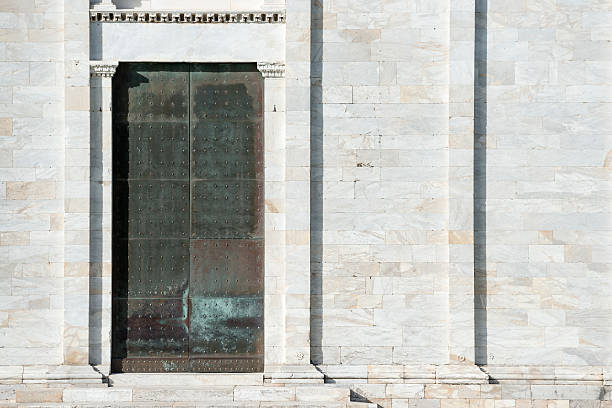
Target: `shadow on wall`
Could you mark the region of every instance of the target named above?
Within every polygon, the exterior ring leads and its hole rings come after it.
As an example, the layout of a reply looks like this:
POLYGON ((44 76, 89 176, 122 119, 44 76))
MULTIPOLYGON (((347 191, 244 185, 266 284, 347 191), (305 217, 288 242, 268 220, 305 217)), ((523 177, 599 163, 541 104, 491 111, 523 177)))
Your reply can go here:
POLYGON ((89 301, 90 319, 89 326, 89 364, 102 364, 102 297, 90 295, 94 293, 99 293, 103 274, 102 266, 103 254, 103 172, 102 115, 101 110, 103 102, 101 88, 90 87, 91 96, 92 118, 90 125, 90 233, 89 260, 90 258, 89 301))
MULTIPOLYGON (((105 253, 111 253, 114 258, 113 262, 117 261, 119 252, 110 250, 104 246, 109 244, 108 239, 104 240, 104 152, 103 115, 102 111, 104 103, 102 89, 98 86, 91 86, 90 91, 91 98, 90 153, 90 241, 89 251, 90 261, 89 305, 90 309, 89 324, 89 363, 95 365, 104 364, 103 353, 107 353, 103 346, 109 339, 110 332, 105 332, 104 326, 108 327, 108 322, 104 323, 105 305, 104 297, 111 294, 104 292, 104 271, 105 253)), ((126 99, 129 88, 136 86, 141 82, 124 83, 119 86, 113 80, 113 99, 122 97, 126 99)), ((127 152, 127 146, 120 145, 114 140, 112 145, 119 150, 127 152)), ((113 214, 117 213, 115 206, 115 201, 113 196, 113 214)), ((113 126, 118 121, 113 118, 113 126)), ((113 174, 118 170, 114 167, 113 174)), ((113 134, 117 133, 113 129, 113 134)))
POLYGON ((474 232, 474 294, 475 363, 481 365, 487 364, 488 360, 487 343, 487 300, 486 249, 486 186, 487 111, 487 0, 477 0, 475 12, 474 97, 474 232))
POLYGON ((310 163, 310 209, 310 271, 311 275, 310 290, 310 300, 311 308, 310 321, 311 331, 310 335, 311 359, 312 364, 323 364, 322 335, 322 272, 323 204, 323 114, 322 91, 322 51, 323 35, 322 31, 323 11, 323 0, 311 0, 311 78, 310 101, 311 114, 310 119, 311 152, 310 163))

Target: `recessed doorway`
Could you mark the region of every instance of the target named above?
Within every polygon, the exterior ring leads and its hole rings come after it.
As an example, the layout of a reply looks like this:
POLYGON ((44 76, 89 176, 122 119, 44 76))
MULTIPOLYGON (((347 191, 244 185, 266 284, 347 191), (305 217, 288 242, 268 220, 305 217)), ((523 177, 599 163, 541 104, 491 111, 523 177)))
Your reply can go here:
POLYGON ((264 157, 263 134, 263 79, 254 64, 120 63, 113 81, 113 275, 112 372, 263 372, 264 326, 264 157))

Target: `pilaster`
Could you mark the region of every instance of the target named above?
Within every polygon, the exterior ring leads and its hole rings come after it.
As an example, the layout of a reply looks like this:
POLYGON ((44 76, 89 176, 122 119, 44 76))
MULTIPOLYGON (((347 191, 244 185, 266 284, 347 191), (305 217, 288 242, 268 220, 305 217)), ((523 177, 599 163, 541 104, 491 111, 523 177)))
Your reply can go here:
POLYGON ((90 168, 90 141, 89 137, 90 109, 88 60, 89 62, 89 37, 88 26, 79 24, 87 17, 88 7, 80 2, 64 2, 64 40, 63 69, 64 91, 64 154, 63 183, 64 210, 63 219, 52 227, 63 230, 63 286, 63 311, 63 364, 70 366, 84 366, 88 364, 89 338, 89 296, 91 291, 89 278, 90 246, 90 190, 89 186, 90 168))
POLYGON ((310 365, 310 136, 310 26, 311 2, 307 0, 286 0, 286 61, 287 69, 286 160, 286 213, 292 215, 286 217, 286 272, 285 281, 286 307, 285 320, 286 330, 284 363, 287 364, 310 365))
POLYGON ((111 223, 112 215, 112 78, 118 65, 116 62, 92 62, 90 66, 91 84, 91 177, 90 186, 92 207, 91 208, 91 260, 90 273, 91 287, 97 289, 90 296, 90 364, 110 366, 112 282, 112 227, 111 223))
POLYGON ((474 132, 474 38, 475 11, 473 2, 451 2, 450 15, 449 60, 449 243, 449 363, 475 364, 474 296, 474 132))
POLYGON ((285 88, 285 64, 277 62, 260 62, 256 65, 264 78, 264 118, 265 172, 266 176, 265 189, 266 206, 265 211, 266 226, 265 249, 265 361, 266 367, 283 363, 284 349, 284 342, 287 335, 285 321, 286 297, 284 291, 285 286, 286 256, 285 247, 286 243, 285 230, 286 209, 285 192, 285 151, 286 147, 285 134, 285 117, 286 111, 285 88))

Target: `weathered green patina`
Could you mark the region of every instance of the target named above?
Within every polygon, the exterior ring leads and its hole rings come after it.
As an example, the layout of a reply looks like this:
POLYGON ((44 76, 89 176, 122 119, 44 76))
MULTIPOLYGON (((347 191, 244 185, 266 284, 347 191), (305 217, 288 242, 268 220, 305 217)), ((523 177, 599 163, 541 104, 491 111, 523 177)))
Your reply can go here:
POLYGON ((263 291, 264 245, 263 84, 261 76, 253 64, 171 64, 132 63, 120 64, 113 85, 113 370, 119 372, 250 372, 263 370, 263 291))

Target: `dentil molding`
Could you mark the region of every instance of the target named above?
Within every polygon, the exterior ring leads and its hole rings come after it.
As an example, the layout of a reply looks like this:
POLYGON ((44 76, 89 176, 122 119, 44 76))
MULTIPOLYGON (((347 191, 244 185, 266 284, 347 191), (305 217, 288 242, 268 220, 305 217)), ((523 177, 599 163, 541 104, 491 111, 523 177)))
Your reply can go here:
POLYGON ((90 22, 118 23, 173 23, 196 24, 235 23, 285 23, 285 11, 272 11, 268 12, 256 11, 234 12, 204 12, 182 11, 153 11, 131 10, 98 10, 94 9, 90 11, 90 22))

